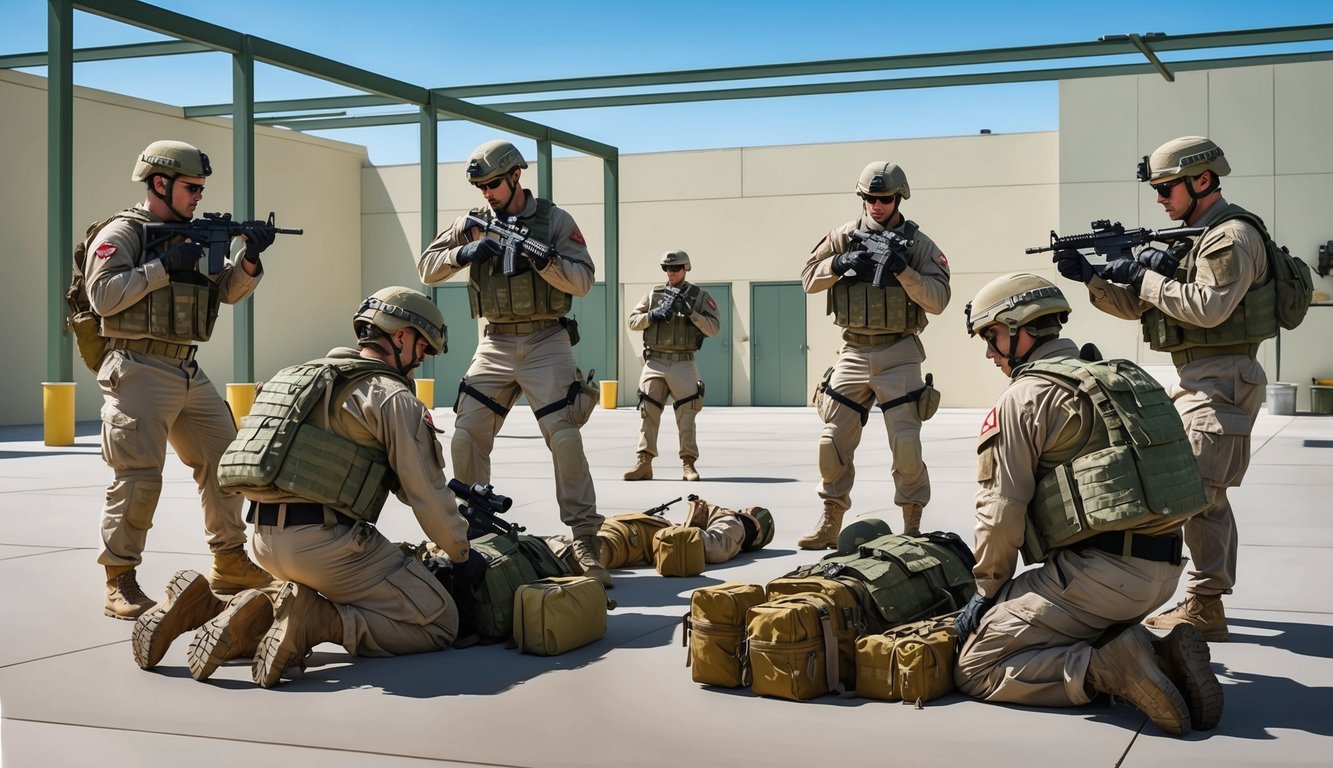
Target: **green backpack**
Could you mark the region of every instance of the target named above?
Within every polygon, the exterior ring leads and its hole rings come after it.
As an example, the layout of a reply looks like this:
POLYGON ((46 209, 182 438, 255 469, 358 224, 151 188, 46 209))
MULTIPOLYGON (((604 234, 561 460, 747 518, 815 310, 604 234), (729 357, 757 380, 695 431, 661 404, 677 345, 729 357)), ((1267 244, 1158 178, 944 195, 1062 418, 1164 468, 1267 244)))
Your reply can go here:
POLYGON ((1239 219, 1254 226, 1263 237, 1276 292, 1275 307, 1277 320, 1282 329, 1291 330, 1300 325, 1313 301, 1313 277, 1309 265, 1303 260, 1291 255, 1287 247, 1277 245, 1270 235, 1263 221, 1256 215, 1232 205, 1233 211, 1229 211, 1212 226, 1231 219, 1239 219))

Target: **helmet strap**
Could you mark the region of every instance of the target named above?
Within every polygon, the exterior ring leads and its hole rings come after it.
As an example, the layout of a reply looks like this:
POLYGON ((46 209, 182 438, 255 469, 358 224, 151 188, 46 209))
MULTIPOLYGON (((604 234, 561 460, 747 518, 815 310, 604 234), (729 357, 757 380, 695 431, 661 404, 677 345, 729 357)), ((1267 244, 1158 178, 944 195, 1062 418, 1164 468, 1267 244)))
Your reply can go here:
POLYGON ((172 205, 172 200, 175 182, 177 177, 164 174, 154 174, 150 177, 148 187, 150 192, 161 200, 172 213, 175 214, 180 221, 189 221, 190 217, 182 213, 172 205), (157 191, 155 186, 152 182, 152 177, 160 177, 166 179, 166 192, 165 196, 157 191))

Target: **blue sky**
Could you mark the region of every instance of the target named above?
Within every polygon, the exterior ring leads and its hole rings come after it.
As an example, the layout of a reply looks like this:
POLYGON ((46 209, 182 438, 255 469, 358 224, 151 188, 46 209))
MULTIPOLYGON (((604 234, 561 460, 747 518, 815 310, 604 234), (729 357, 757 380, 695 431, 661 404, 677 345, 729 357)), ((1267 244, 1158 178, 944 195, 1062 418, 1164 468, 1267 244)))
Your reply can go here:
MULTIPOLYGON (((378 3, 347 0, 157 0, 156 5, 427 87, 1034 45, 1088 41, 1107 34, 1162 32, 1174 34, 1333 23, 1333 3, 1322 0, 1259 3, 1217 0, 1207 3, 1170 3, 1123 0, 1114 3, 973 1, 908 3, 831 0, 740 2, 685 0, 658 3, 589 1, 482 3, 382 0, 378 3)), ((522 114, 527 118, 618 147, 626 153, 688 149, 970 134, 984 128, 999 133, 1058 129, 1056 83, 1046 82, 522 114)), ((181 106, 230 101, 230 59, 220 53, 77 65, 76 83, 181 106)), ((46 48, 46 3, 39 0, 1 0, 0 5, 0 54, 38 51, 46 48)), ((323 136, 367 145, 376 164, 412 163, 418 155, 416 126, 330 131, 323 136)), ((256 71, 257 99, 297 98, 346 94, 343 88, 262 65, 256 71)), ((107 45, 161 39, 139 29, 76 11, 75 47, 107 45)), ((478 143, 496 135, 492 130, 453 121, 441 124, 440 159, 461 159, 478 143)))

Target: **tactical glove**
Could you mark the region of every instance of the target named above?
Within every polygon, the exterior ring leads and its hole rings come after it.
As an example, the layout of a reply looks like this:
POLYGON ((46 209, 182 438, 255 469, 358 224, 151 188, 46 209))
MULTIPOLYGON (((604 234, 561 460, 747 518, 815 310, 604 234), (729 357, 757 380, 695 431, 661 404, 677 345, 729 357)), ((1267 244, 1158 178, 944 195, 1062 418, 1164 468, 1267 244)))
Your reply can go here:
POLYGON ((198 244, 187 241, 176 245, 164 252, 160 257, 160 261, 168 272, 177 272, 194 270, 198 261, 204 256, 204 248, 198 244))
MULTIPOLYGON (((1136 256, 1135 260, 1147 269, 1167 277, 1173 276, 1178 266, 1180 249, 1176 246, 1172 246, 1169 250, 1165 251, 1153 248, 1144 249, 1136 256)), ((1188 246, 1184 249, 1187 253, 1188 246)))
POLYGON ((242 223, 243 233, 246 243, 244 254, 245 260, 253 264, 257 263, 260 255, 274 242, 276 234, 275 229, 263 221, 254 220, 242 223))
POLYGON ((852 251, 835 255, 832 262, 832 271, 837 275, 841 276, 850 271, 856 271, 859 275, 867 269, 866 251, 852 251))
POLYGON ((524 248, 524 252, 534 269, 539 272, 543 270, 550 264, 552 251, 548 250, 544 255, 534 249, 528 248, 526 242, 524 248))
POLYGON ((458 253, 457 260, 460 265, 477 264, 483 264, 491 258, 499 256, 503 252, 503 248, 496 239, 486 237, 466 243, 458 253))
POLYGON ((965 606, 956 620, 956 627, 958 634, 958 647, 961 648, 966 640, 978 627, 983 617, 995 604, 995 598, 983 597, 980 593, 976 593, 965 606))
POLYGON ((1055 252, 1053 259, 1060 274, 1065 278, 1087 284, 1095 272, 1092 267, 1082 253, 1074 249, 1063 249, 1055 252))
POLYGON ((1131 287, 1137 292, 1141 285, 1143 275, 1147 268, 1135 259, 1128 258, 1110 260, 1102 269, 1100 273, 1103 279, 1131 287))
POLYGON ((903 255, 896 250, 892 250, 885 265, 887 270, 896 276, 901 274, 907 268, 907 263, 903 255))
POLYGON ((473 585, 479 584, 484 577, 489 561, 476 548, 469 550, 468 560, 456 567, 458 575, 468 584, 473 585))
POLYGON ((663 322, 670 318, 672 312, 670 306, 663 304, 652 308, 647 314, 651 322, 663 322))

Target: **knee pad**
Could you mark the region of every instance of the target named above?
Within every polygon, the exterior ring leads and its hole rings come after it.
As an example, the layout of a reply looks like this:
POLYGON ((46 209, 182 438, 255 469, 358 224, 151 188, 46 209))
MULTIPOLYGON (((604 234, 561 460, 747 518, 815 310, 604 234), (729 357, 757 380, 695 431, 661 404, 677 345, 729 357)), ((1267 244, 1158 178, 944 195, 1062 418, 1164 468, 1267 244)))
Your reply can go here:
POLYGON ((162 487, 162 479, 132 480, 126 483, 126 509, 124 518, 127 523, 136 529, 147 530, 151 528, 155 511, 160 495, 162 487))
POLYGON ((579 460, 586 461, 584 454, 580 430, 570 428, 558 431, 551 436, 550 443, 550 449, 557 459, 575 458, 579 460))
POLYGON ((844 464, 831 436, 822 436, 819 441, 818 454, 818 464, 822 476, 829 477, 835 475, 841 471, 844 464))

